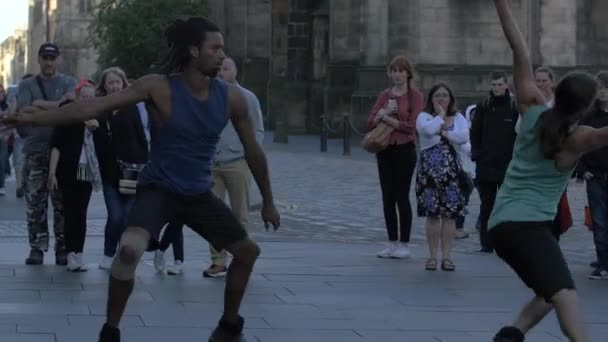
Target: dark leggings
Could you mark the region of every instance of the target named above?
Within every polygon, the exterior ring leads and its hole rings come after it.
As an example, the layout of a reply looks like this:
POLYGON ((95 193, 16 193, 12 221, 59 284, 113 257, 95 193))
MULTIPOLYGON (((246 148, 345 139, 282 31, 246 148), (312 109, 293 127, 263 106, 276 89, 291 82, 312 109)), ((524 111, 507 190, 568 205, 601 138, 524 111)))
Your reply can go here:
POLYGON ((67 252, 82 253, 85 242, 87 223, 87 211, 92 191, 91 183, 74 180, 68 182, 64 181, 60 184, 61 191, 63 196, 64 206, 64 230, 67 252))
POLYGON ((159 250, 165 252, 171 244, 173 247, 173 254, 176 261, 184 262, 184 252, 183 229, 183 225, 176 223, 170 223, 165 229, 165 230, 159 245, 159 250))
POLYGON ((381 185, 384 214, 389 240, 394 241, 409 242, 411 233, 412 219, 412 210, 410 202, 410 189, 412 177, 415 169, 417 156, 414 142, 400 145, 391 145, 383 151, 377 154, 378 169, 381 185), (397 215, 396 206, 399 212, 399 226, 397 220, 397 215))

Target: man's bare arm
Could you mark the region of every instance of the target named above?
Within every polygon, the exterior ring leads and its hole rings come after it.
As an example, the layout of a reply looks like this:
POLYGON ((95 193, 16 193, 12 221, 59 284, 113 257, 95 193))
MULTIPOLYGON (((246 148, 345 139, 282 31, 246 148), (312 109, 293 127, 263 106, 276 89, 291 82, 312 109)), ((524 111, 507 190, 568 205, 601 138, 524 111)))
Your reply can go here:
POLYGON ((74 122, 80 122, 95 118, 103 113, 114 110, 143 101, 149 98, 164 80, 161 75, 148 75, 137 80, 127 88, 120 92, 110 95, 102 97, 97 97, 92 99, 74 102, 63 107, 37 111, 32 114, 27 114, 19 113, 16 117, 6 118, 7 125, 13 123, 18 125, 47 126, 66 124, 74 122))
POLYGON ((260 190, 264 203, 268 205, 273 205, 273 197, 270 184, 268 167, 265 155, 261 147, 256 140, 255 134, 251 120, 248 114, 248 110, 246 100, 238 90, 229 88, 229 108, 231 121, 239 137, 244 148, 245 158, 260 190))
POLYGON ((38 107, 45 109, 53 109, 59 107, 62 101, 60 100, 56 101, 36 100, 32 103, 33 106, 38 107))

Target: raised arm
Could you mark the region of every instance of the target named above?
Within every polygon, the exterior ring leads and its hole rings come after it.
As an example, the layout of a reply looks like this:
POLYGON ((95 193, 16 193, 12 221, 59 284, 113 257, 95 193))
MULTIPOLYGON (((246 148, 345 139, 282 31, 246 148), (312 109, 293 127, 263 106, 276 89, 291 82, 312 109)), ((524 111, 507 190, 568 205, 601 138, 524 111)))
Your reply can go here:
POLYGON ((422 112, 424 104, 423 103, 423 95, 419 92, 415 90, 410 90, 412 93, 409 98, 410 103, 408 107, 409 107, 408 112, 403 115, 400 114, 397 118, 382 116, 381 120, 387 123, 392 126, 397 130, 406 133, 411 133, 416 131, 416 120, 419 114, 422 112))
POLYGON ((94 118, 105 112, 114 110, 146 100, 159 92, 163 85, 164 79, 159 75, 149 75, 141 78, 136 81, 130 86, 122 91, 111 95, 75 102, 60 108, 36 111, 32 114, 24 114, 21 110, 16 115, 4 118, 1 121, 7 125, 21 125, 44 126, 51 126, 83 121, 94 118))
POLYGON ((510 0, 494 0, 502 28, 505 35, 512 50, 513 56, 513 72, 515 91, 519 106, 522 113, 526 111, 528 107, 541 104, 545 104, 546 100, 537 86, 535 82, 529 50, 523 35, 520 30, 512 13, 510 0))
POLYGON ((273 224, 275 231, 280 226, 280 217, 275 207, 270 182, 267 160, 263 150, 256 140, 254 129, 248 112, 247 103, 243 95, 235 87, 229 87, 228 108, 231 121, 236 131, 243 146, 244 150, 245 159, 251 171, 261 193, 263 200, 262 217, 267 228, 269 223, 273 224))
POLYGON ((416 128, 419 134, 429 136, 436 135, 440 134, 443 123, 444 125, 444 120, 438 115, 434 117, 426 112, 422 112, 424 113, 419 114, 416 121, 416 128))
POLYGON ((368 131, 376 127, 380 120, 386 113, 384 112, 384 108, 386 105, 389 98, 388 92, 383 91, 378 97, 374 105, 371 110, 368 118, 367 125, 368 131))
POLYGON ((454 129, 450 131, 444 131, 444 136, 452 143, 458 145, 467 144, 470 140, 470 135, 468 125, 468 123, 464 117, 460 114, 456 114, 454 121, 454 129))

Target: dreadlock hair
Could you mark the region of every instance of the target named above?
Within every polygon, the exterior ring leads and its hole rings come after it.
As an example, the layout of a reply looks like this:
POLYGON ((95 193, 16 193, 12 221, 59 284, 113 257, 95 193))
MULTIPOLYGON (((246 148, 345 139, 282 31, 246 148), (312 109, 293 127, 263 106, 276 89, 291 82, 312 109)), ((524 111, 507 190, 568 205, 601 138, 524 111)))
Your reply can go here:
POLYGON ((220 32, 219 27, 214 23, 203 17, 190 17, 186 19, 180 18, 174 20, 165 31, 165 36, 170 50, 165 58, 163 64, 166 72, 178 71, 182 71, 189 62, 191 58, 189 48, 193 46, 197 47, 201 46, 205 39, 207 32, 220 32))

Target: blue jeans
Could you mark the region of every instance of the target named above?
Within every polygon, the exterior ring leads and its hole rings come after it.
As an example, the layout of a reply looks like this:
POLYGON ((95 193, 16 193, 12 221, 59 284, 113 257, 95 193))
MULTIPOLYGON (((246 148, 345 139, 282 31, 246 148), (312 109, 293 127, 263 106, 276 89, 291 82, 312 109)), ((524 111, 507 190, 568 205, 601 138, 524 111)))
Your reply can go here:
POLYGON ((104 181, 103 188, 104 199, 108 215, 105 228, 104 247, 104 255, 108 257, 112 257, 115 255, 122 233, 125 231, 127 222, 128 215, 135 201, 135 196, 124 195, 120 193, 117 187, 111 185, 104 181))
POLYGON ((5 184, 5 178, 7 174, 7 171, 10 166, 8 163, 8 144, 5 142, 0 138, 0 188, 3 188, 5 184))
POLYGON ((594 240, 598 261, 603 269, 608 270, 608 179, 605 175, 604 177, 592 178, 586 181, 588 201, 591 213, 594 240))

